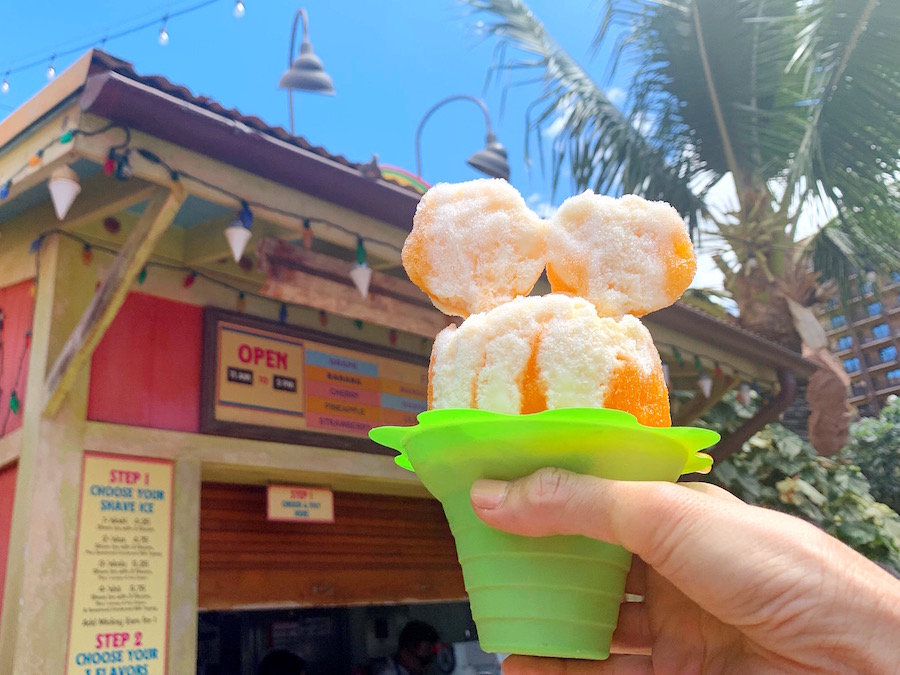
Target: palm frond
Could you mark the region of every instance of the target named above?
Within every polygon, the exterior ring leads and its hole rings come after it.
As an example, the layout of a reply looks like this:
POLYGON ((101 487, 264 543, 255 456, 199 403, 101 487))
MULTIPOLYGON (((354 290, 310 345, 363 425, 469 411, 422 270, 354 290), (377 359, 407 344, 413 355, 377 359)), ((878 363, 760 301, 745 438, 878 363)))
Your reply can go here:
POLYGON ((491 15, 484 31, 528 56, 519 59, 506 53, 505 60, 494 65, 493 70, 532 68, 542 72, 543 88, 530 110, 527 135, 540 139, 551 123, 561 123, 561 131, 553 139, 550 149, 554 187, 558 184, 564 165, 569 165, 576 189, 591 188, 599 192, 637 193, 651 199, 665 199, 694 223, 705 210, 702 200, 689 189, 690 180, 705 168, 686 141, 689 137, 687 128, 679 125, 680 141, 672 141, 671 131, 678 123, 670 108, 659 108, 653 115, 653 125, 666 130, 667 136, 650 134, 616 106, 569 54, 556 44, 526 5, 519 0, 467 0, 477 13, 491 15))
POLYGON ((896 241, 900 234, 900 196, 896 183, 900 170, 900 16, 895 4, 876 0, 816 0, 805 4, 803 14, 808 28, 798 36, 797 56, 794 67, 803 71, 804 90, 798 92, 798 99, 807 104, 802 128, 792 130, 798 139, 795 154, 786 174, 787 185, 836 206, 845 228, 865 233, 873 241, 896 241))
POLYGON ((875 238, 864 229, 837 217, 822 228, 806 243, 806 250, 816 271, 820 273, 822 281, 835 281, 843 298, 847 299, 852 290, 850 282, 852 278, 868 270, 884 273, 900 268, 900 242, 875 238))

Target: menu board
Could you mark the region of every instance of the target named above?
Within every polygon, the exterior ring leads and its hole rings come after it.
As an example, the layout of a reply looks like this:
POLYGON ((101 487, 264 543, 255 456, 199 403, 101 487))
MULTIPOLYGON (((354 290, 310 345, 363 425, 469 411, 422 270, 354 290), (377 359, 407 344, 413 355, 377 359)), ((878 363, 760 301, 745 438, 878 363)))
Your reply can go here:
POLYGON ((218 320, 210 337, 214 340, 215 352, 211 408, 214 422, 242 425, 244 432, 250 426, 365 438, 373 427, 384 425, 414 425, 417 414, 427 409, 427 367, 422 363, 415 363, 307 338, 289 329, 282 331, 226 320, 218 320))
POLYGON ((171 461, 89 453, 84 456, 66 670, 67 675, 160 675, 166 673, 168 600, 171 554, 173 466, 171 461))

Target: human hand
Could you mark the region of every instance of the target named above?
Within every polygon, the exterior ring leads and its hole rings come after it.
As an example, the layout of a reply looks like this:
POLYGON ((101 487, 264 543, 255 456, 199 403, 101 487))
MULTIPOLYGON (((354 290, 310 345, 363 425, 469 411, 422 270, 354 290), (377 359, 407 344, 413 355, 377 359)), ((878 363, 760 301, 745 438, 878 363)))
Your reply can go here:
POLYGON ((644 596, 643 602, 623 602, 608 661, 582 661, 513 656, 504 661, 504 674, 657 673, 720 673, 811 672, 900 673, 900 582, 875 564, 808 523, 782 513, 747 505, 723 490, 704 483, 619 482, 575 474, 556 469, 544 469, 516 482, 477 481, 470 492, 475 513, 491 527, 526 536, 582 535, 624 546, 635 554, 625 592, 644 596))

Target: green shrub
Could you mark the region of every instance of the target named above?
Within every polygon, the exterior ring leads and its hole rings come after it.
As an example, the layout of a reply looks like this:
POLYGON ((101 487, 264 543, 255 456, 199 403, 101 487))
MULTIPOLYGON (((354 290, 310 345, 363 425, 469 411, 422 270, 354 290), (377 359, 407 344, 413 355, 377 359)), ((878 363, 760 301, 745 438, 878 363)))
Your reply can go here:
POLYGON ((741 452, 717 464, 711 476, 712 480, 747 502, 798 516, 816 525, 874 561, 881 563, 900 576, 900 516, 888 506, 876 500, 870 488, 870 482, 850 456, 843 455, 833 458, 819 456, 808 443, 792 432, 777 424, 771 424, 748 441, 741 452))
POLYGON ((900 512, 900 400, 895 395, 888 399, 878 418, 864 418, 850 427, 851 440, 841 453, 842 457, 858 465, 869 479, 871 494, 877 500, 900 512))

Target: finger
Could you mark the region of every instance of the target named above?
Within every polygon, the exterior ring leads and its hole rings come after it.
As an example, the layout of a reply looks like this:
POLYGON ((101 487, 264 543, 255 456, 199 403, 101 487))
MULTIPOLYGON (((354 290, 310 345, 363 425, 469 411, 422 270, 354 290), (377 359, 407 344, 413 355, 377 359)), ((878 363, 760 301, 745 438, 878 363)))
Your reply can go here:
POLYGON ((796 591, 806 580, 804 571, 811 566, 823 571, 838 546, 827 535, 798 519, 707 493, 706 488, 690 489, 672 483, 604 480, 555 469, 543 469, 523 479, 509 483, 498 481, 476 481, 471 492, 474 511, 486 524, 512 533, 531 536, 582 535, 621 545, 639 556, 693 600, 729 623, 760 621, 773 600, 796 591), (762 593, 754 581, 771 573, 773 560, 779 560, 778 583, 768 583, 762 593), (709 570, 730 570, 729 575, 717 576, 712 584, 709 570))
POLYGON ((619 655, 614 653, 607 660, 599 661, 556 659, 520 656, 515 655, 507 658, 502 665, 502 675, 649 675, 653 672, 650 656, 619 655))
POLYGON ((645 562, 637 556, 633 556, 630 569, 626 578, 625 593, 628 594, 642 596, 646 594, 646 577, 647 571, 645 562))
POLYGON ((615 653, 626 654, 640 654, 649 655, 653 642, 653 637, 651 633, 647 606, 643 603, 622 603, 620 607, 617 625, 612 638, 611 651, 615 653))
POLYGON ((738 502, 743 503, 738 497, 718 486, 704 482, 697 481, 691 482, 678 483, 678 485, 716 498, 727 499, 738 502))

